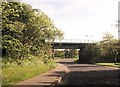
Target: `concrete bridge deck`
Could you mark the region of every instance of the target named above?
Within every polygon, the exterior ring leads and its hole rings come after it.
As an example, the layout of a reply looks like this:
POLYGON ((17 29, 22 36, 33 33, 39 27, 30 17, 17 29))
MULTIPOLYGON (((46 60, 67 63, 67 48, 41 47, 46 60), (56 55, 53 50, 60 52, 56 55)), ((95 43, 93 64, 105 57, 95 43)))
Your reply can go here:
POLYGON ((80 49, 84 47, 86 46, 84 45, 90 44, 88 43, 94 44, 97 42, 94 40, 80 39, 62 39, 64 40, 59 41, 61 40, 55 40, 53 44, 51 45, 53 45, 53 49, 80 49))

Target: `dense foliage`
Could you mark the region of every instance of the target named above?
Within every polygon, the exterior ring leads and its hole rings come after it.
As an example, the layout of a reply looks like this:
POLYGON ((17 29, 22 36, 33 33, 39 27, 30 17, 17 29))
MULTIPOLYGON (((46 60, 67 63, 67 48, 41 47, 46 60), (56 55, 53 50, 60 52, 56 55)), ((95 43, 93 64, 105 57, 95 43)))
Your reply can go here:
MULTIPOLYGON (((50 54, 51 44, 54 39, 61 39, 63 36, 63 32, 55 27, 53 23, 49 17, 44 13, 43 12, 38 10, 39 9, 31 9, 33 8, 29 5, 19 2, 9 2, 5 1, 1 3, 2 6, 0 10, 0 12, 2 8, 2 51, 2 74, 3 72, 2 80, 2 84, 5 85, 15 84, 15 83, 32 77, 36 75, 40 74, 49 70, 55 67, 56 66, 55 62, 51 59, 48 58, 50 58, 50 54)), ((1 36, 0 38, 1 40, 1 36)))
POLYGON ((120 62, 120 58, 119 54, 120 56, 119 52, 120 46, 120 41, 114 38, 115 37, 110 34, 111 33, 106 32, 105 34, 104 32, 103 39, 103 40, 95 44, 90 44, 86 46, 83 50, 84 51, 82 55, 82 52, 81 54, 84 58, 83 57, 84 60, 82 61, 88 60, 86 61, 92 63, 99 62, 111 62, 115 63, 120 62))
POLYGON ((40 11, 36 9, 32 9, 32 8, 30 5, 24 4, 20 2, 2 2, 2 41, 3 58, 7 58, 8 57, 15 59, 23 59, 27 57, 29 53, 30 54, 36 56, 44 56, 43 54, 47 55, 49 54, 49 50, 51 46, 51 42, 56 38, 62 38, 63 32, 55 27, 53 23, 49 17, 47 15, 40 11))
POLYGON ((78 53, 77 49, 68 49, 70 50, 65 50, 65 58, 73 58, 77 57, 78 53))
POLYGON ((65 51, 63 50, 55 50, 54 53, 54 57, 58 57, 65 58, 65 51))

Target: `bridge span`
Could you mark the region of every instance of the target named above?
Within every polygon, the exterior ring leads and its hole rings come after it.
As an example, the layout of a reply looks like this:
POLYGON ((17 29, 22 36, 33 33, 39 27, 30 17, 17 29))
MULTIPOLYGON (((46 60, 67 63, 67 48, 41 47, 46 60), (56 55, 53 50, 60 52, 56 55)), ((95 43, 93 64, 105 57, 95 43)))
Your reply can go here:
POLYGON ((54 57, 54 49, 79 49, 78 52, 79 57, 79 61, 83 62, 87 60, 85 59, 83 54, 85 54, 84 51, 85 46, 88 44, 94 44, 97 42, 93 40, 85 40, 81 39, 79 40, 73 39, 75 40, 71 39, 63 39, 65 40, 57 41, 57 40, 53 42, 55 43, 52 43, 52 53, 51 51, 53 59, 54 57))
POLYGON ((92 43, 92 44, 97 42, 94 40, 78 39, 62 39, 64 40, 59 41, 61 40, 55 40, 53 44, 52 45, 53 49, 80 49, 86 47, 84 46, 90 43, 92 43))

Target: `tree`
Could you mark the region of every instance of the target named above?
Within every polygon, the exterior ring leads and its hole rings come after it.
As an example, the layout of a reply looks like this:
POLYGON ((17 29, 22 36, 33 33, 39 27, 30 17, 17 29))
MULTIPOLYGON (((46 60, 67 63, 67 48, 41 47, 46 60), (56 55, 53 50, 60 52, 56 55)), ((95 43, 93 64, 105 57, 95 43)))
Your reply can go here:
MULTIPOLYGON (((106 31, 103 35, 103 39, 101 43, 102 45, 102 49, 105 49, 106 51, 106 55, 110 57, 110 55, 113 59, 114 57, 114 63, 117 63, 118 47, 118 40, 114 38, 114 36, 107 32, 106 31)), ((103 52, 105 52, 104 50, 103 52)), ((102 52, 102 51, 101 50, 101 52, 102 52)))
POLYGON ((65 58, 75 58, 78 54, 77 50, 73 49, 66 49, 64 50, 65 54, 65 58))
POLYGON ((77 54, 77 50, 73 49, 70 49, 69 52, 68 56, 70 57, 68 58, 75 58, 75 57, 77 54))
POLYGON ((3 26, 2 33, 3 39, 2 43, 3 47, 3 56, 15 58, 20 58, 20 59, 25 57, 29 54, 36 56, 42 55, 44 54, 48 55, 49 52, 48 52, 51 47, 51 44, 53 40, 59 37, 61 37, 62 39, 63 33, 60 29, 57 29, 51 20, 46 14, 41 11, 37 11, 33 9, 32 8, 30 5, 25 4, 18 2, 2 2, 2 20, 3 18, 2 25, 3 26))
POLYGON ((21 41, 22 41, 22 34, 23 36, 22 30, 23 30, 25 25, 23 25, 25 24, 21 22, 18 20, 22 20, 18 17, 20 17, 20 15, 22 8, 20 8, 21 6, 21 4, 16 2, 2 2, 2 20, 3 18, 2 23, 2 36, 3 42, 2 40, 3 50, 3 56, 20 57, 21 53, 25 51, 23 51, 24 49, 24 47, 21 41))
POLYGON ((80 61, 82 63, 95 63, 97 61, 97 57, 99 52, 99 48, 97 44, 98 43, 94 44, 96 43, 92 44, 94 43, 86 45, 82 50, 81 48, 80 54, 80 58, 81 56, 80 61))
POLYGON ((57 57, 65 58, 64 57, 65 52, 62 50, 55 50, 54 56, 57 57))

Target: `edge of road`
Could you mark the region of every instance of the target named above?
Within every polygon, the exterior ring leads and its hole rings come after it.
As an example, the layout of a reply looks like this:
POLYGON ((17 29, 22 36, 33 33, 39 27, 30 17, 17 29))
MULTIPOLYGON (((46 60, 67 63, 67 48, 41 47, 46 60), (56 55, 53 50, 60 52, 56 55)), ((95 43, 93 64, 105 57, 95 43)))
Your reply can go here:
POLYGON ((63 81, 65 77, 66 79, 66 75, 69 73, 69 69, 63 64, 59 63, 61 59, 57 59, 57 60, 54 61, 57 63, 57 66, 55 70, 56 71, 64 71, 64 73, 60 74, 59 78, 57 79, 52 83, 51 84, 52 87, 55 87, 56 85, 65 84, 67 82, 63 83, 65 81, 63 81), (59 66, 60 66, 62 67, 57 67, 59 66))
MULTIPOLYGON (((64 66, 64 70, 65 72, 60 75, 58 79, 57 79, 52 83, 51 84, 52 87, 56 87, 55 86, 60 84, 64 84, 63 81, 65 77, 66 79, 66 74, 70 73, 69 72, 68 68, 64 65, 62 64, 58 64, 63 66, 62 69, 64 66)), ((60 70, 60 69, 59 68, 59 70, 60 70)))
POLYGON ((115 69, 120 69, 120 67, 118 67, 106 65, 94 64, 98 66, 103 66, 115 69))

